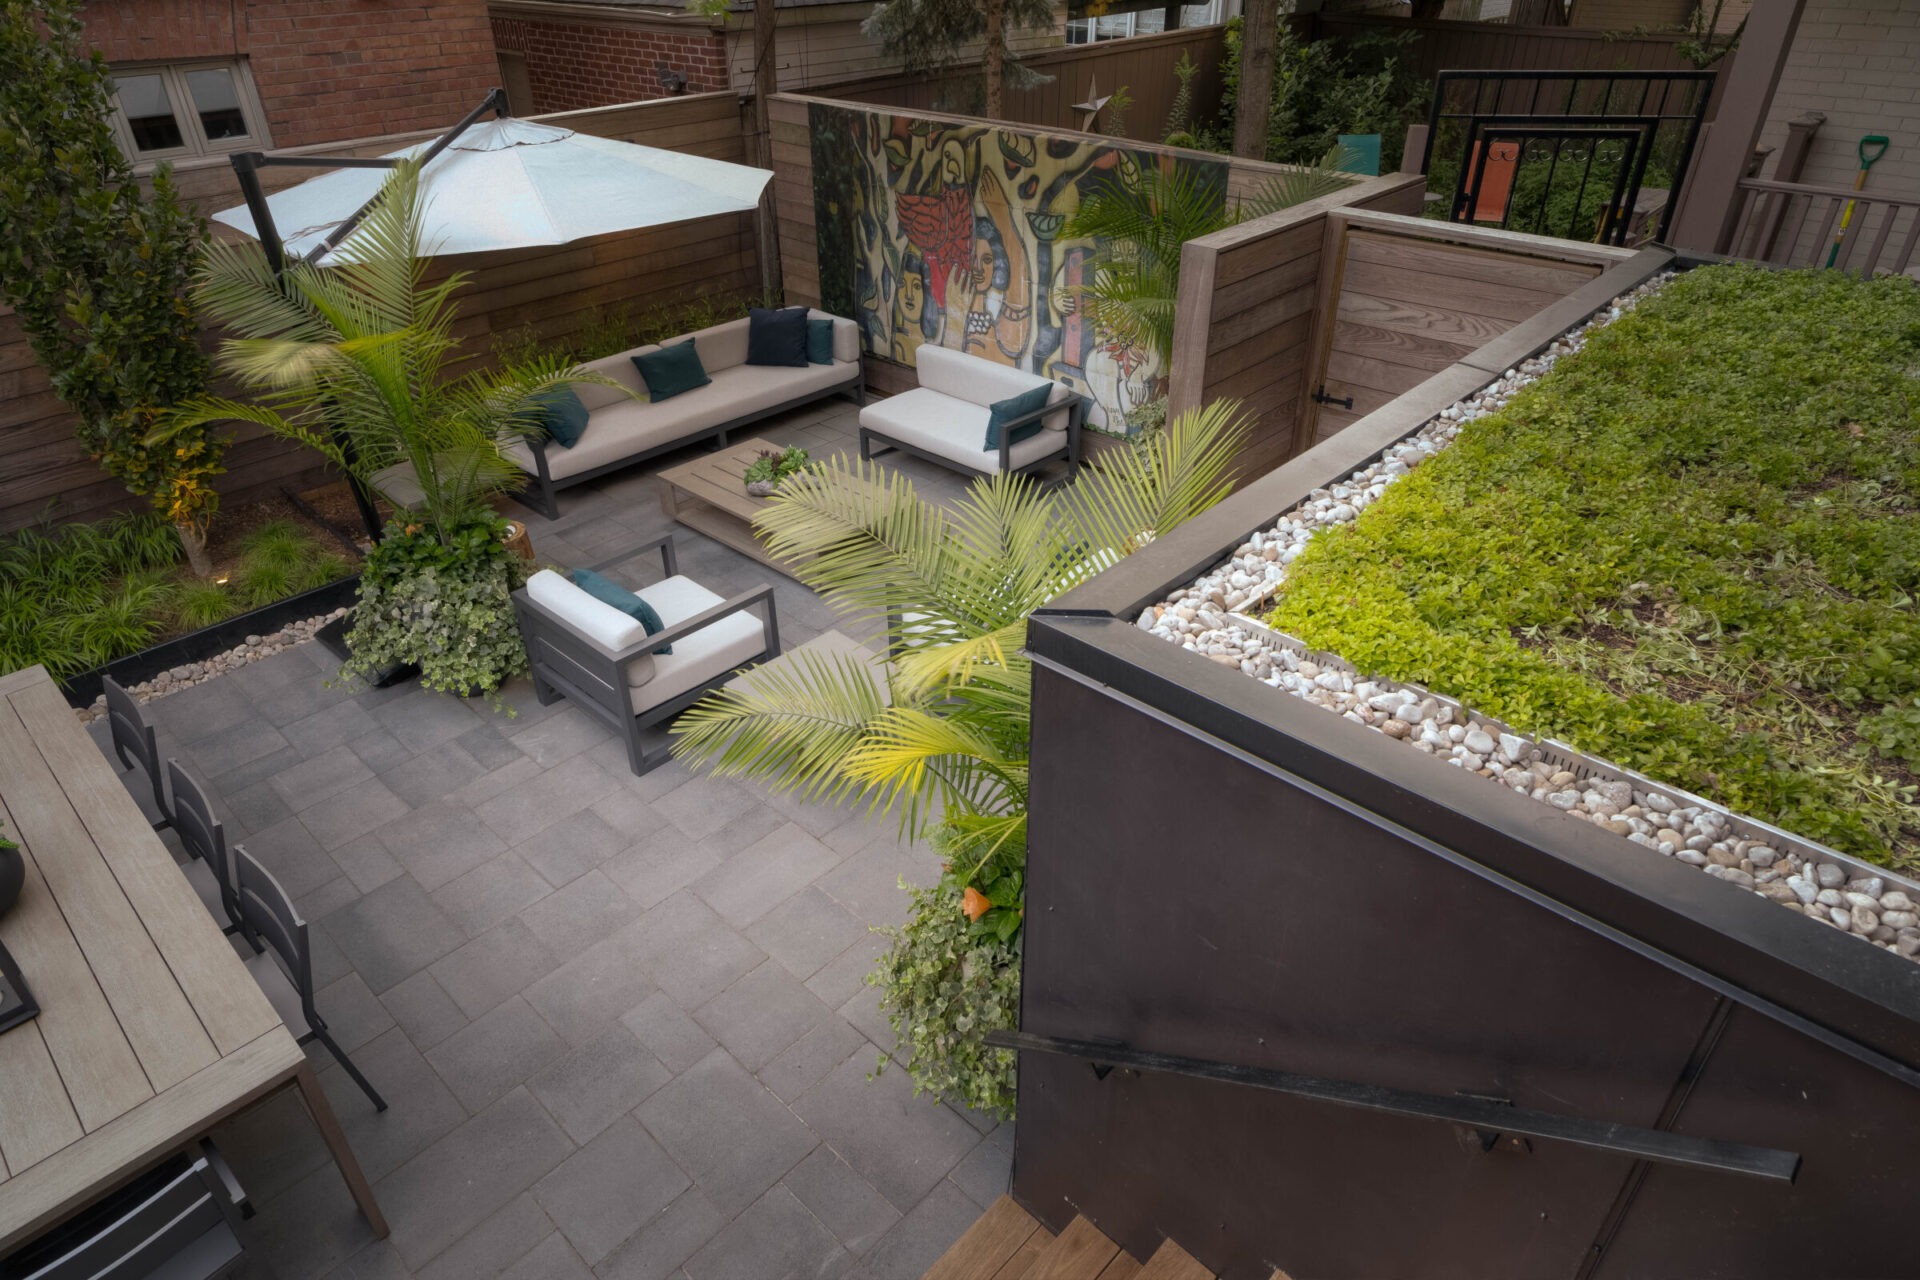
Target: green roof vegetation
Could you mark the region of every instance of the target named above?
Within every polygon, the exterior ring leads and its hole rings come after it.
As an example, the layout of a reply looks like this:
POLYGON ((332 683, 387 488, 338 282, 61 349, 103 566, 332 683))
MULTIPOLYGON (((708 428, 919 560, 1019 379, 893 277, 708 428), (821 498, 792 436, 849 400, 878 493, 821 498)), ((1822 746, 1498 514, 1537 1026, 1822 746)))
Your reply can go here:
POLYGON ((1717 265, 1683 274, 1492 415, 1469 425, 1451 447, 1387 490, 1355 523, 1318 535, 1294 564, 1271 623, 1373 675, 1427 685, 1526 732, 1550 736, 1811 838, 1891 866, 1920 867, 1920 623, 1913 608, 1920 568, 1920 288, 1911 280, 1717 265))

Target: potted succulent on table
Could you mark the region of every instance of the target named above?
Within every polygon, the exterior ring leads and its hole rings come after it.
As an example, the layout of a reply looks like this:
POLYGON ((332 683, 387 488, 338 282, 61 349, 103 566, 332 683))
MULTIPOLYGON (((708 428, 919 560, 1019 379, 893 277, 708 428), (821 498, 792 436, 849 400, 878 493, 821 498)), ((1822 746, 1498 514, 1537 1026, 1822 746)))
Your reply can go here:
POLYGON ((770 497, 786 479, 809 468, 811 460, 807 450, 792 445, 782 451, 762 450, 742 475, 747 494, 756 498, 770 497))
POLYGON ((342 674, 365 677, 402 663, 419 667, 423 686, 464 695, 491 694, 527 664, 509 596, 532 571, 492 501, 524 484, 525 474, 502 450, 579 406, 569 383, 608 383, 558 355, 454 377, 444 368, 461 354, 452 295, 467 279, 463 272, 428 282, 430 247, 421 242, 417 165, 398 167, 344 249, 347 261, 324 267, 297 260, 276 274, 258 244, 211 243, 198 285, 207 311, 236 336, 221 344, 222 370, 261 397, 253 405, 207 397, 177 411, 160 435, 212 420, 250 421, 314 449, 384 497, 395 514, 365 562, 342 674))

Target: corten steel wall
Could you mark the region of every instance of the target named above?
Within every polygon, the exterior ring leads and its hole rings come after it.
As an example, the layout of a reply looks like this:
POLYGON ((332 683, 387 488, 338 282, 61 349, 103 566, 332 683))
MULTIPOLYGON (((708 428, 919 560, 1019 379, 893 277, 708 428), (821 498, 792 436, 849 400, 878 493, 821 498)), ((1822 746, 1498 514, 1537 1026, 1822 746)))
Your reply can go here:
POLYGON ((89 0, 84 12, 87 37, 112 63, 242 57, 248 61, 275 147, 286 147, 443 126, 459 118, 498 82, 499 73, 485 0, 437 0, 431 3, 394 3, 389 0, 89 0))
POLYGON ((553 112, 673 96, 658 75, 661 65, 687 76, 685 92, 696 94, 726 90, 729 84, 724 37, 707 24, 682 13, 641 12, 586 15, 540 15, 509 7, 493 12, 492 29, 498 50, 524 55, 536 112, 553 112))
POLYGON ((1445 1123, 1346 1109, 1225 1083, 1116 1070, 1099 1080, 1085 1062, 1029 1052, 1022 1059, 1013 1195, 1055 1229, 1082 1213, 1137 1257, 1171 1237, 1226 1280, 1268 1280, 1276 1266, 1295 1277, 1436 1278, 1886 1276, 1914 1273, 1903 1231, 1860 1229, 1910 1216, 1920 1108, 1920 969, 1466 774, 1138 630, 1136 611, 1202 572, 1257 527, 1369 457, 1665 260, 1652 252, 1620 265, 1472 364, 1462 363, 1034 616, 1028 642, 1036 661, 1022 1030, 1445 1095, 1482 1094, 1520 1107, 1797 1152, 1804 1161, 1794 1185, 1663 1165, 1535 1138, 1526 1152, 1486 1151, 1445 1123))
MULTIPOLYGON (((696 296, 757 294, 761 283, 752 214, 736 215, 621 233, 549 248, 441 259, 436 270, 466 270, 473 278, 457 296, 460 312, 455 331, 469 364, 489 358, 495 337, 527 326, 537 339, 555 340, 582 329, 607 309, 628 306, 635 310, 680 303, 696 296)), ((36 362, 10 309, 0 306, 0 532, 44 521, 90 520, 140 503, 87 458, 75 438, 71 414, 52 392, 47 374, 36 362)), ((746 160, 739 106, 734 94, 720 93, 543 117, 566 128, 737 162, 746 160)), ((246 425, 236 424, 218 489, 230 505, 323 483, 332 475, 312 452, 246 425)), ((183 173, 182 190, 209 212, 240 202, 230 165, 183 173)), ((378 155, 435 136, 424 132, 313 149, 318 154, 378 155)), ((326 170, 263 170, 271 188, 296 182, 326 170)))

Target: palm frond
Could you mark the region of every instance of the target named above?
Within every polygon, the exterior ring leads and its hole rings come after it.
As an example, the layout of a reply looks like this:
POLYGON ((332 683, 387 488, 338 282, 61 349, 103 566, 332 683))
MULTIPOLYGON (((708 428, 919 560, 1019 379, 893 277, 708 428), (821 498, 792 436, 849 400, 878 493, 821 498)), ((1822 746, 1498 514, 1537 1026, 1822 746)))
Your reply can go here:
POLYGON ((855 659, 800 649, 723 687, 680 715, 672 725, 675 755, 724 777, 737 777, 767 784, 777 792, 796 792, 805 799, 837 802, 865 789, 845 764, 888 706, 884 689, 877 687, 872 668, 855 659))
POLYGON ((1360 179, 1342 167, 1354 162, 1358 155, 1351 147, 1336 145, 1314 164, 1288 167, 1288 171, 1269 180, 1238 206, 1236 220, 1250 220, 1345 190, 1360 179))
POLYGON ((1124 556, 1219 502, 1232 491, 1235 460, 1244 444, 1249 426, 1237 401, 1222 401, 1175 416, 1148 449, 1126 452, 1087 475, 1060 496, 1071 523, 1090 552, 1069 570, 1069 575, 1081 581, 1107 566, 1104 556, 1124 556))

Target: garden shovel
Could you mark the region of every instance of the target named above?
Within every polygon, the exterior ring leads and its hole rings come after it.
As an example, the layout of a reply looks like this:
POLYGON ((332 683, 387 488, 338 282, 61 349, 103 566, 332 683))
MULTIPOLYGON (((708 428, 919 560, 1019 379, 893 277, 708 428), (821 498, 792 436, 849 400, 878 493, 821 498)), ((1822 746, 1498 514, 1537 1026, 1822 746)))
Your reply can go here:
MULTIPOLYGON (((1861 138, 1857 149, 1859 168, 1853 190, 1858 191, 1863 189, 1871 167, 1884 155, 1890 144, 1889 138, 1884 135, 1866 135, 1861 138)), ((1855 208, 1855 201, 1849 200, 1841 218, 1825 265, 1829 268, 1833 267, 1855 208)))

